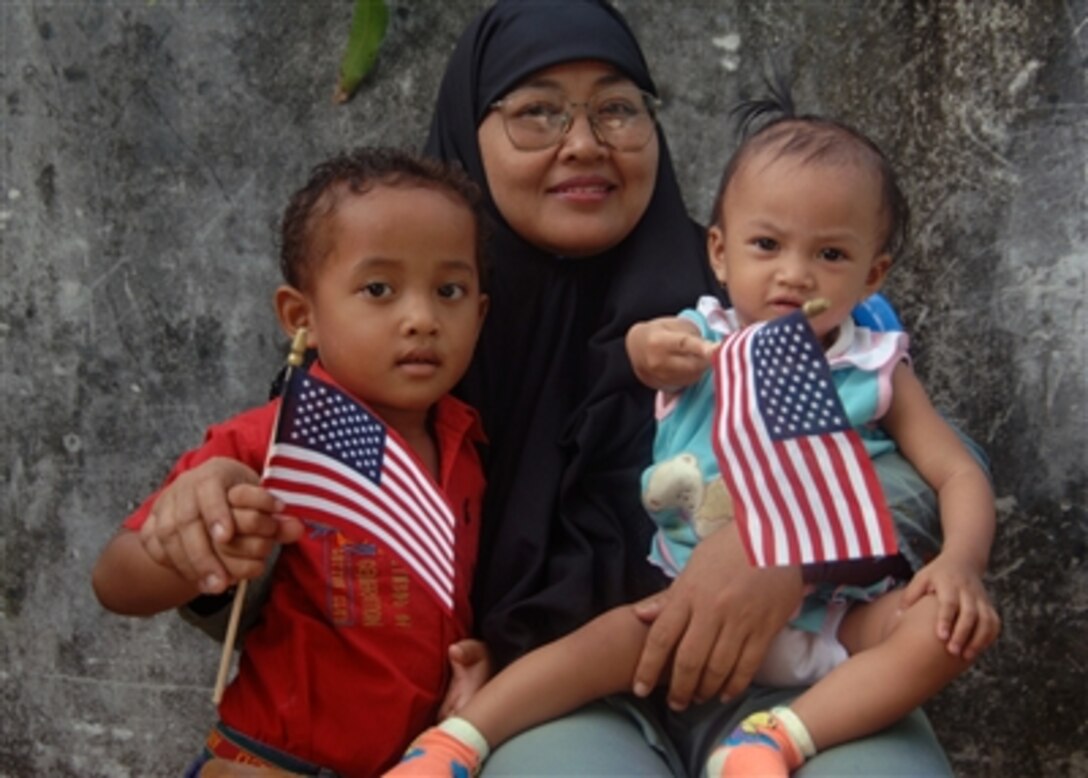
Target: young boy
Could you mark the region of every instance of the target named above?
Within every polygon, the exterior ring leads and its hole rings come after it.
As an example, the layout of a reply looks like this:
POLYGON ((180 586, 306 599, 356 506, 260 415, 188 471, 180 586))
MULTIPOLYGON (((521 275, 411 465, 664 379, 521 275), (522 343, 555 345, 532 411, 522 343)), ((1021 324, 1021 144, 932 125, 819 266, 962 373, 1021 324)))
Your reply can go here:
MULTIPOLYGON (((787 706, 753 714, 714 750, 705 764, 706 775, 786 776, 819 750, 880 730, 908 713, 965 669, 997 636, 1000 622, 981 583, 994 533, 994 500, 985 474, 931 404, 906 359, 906 336, 868 332, 852 323, 851 310, 880 288, 906 220, 905 203, 886 158, 867 138, 839 123, 819 118, 783 116, 745 139, 724 173, 707 242, 712 266, 735 307, 725 310, 714 296, 700 299, 697 310, 632 326, 626 343, 637 376, 660 393, 655 463, 643 476, 644 502, 660 528, 650 558, 674 576, 698 542, 695 492, 709 491, 723 479, 710 442, 714 434, 715 376, 709 369, 725 336, 752 325, 785 316, 811 301, 822 300, 827 308, 809 322, 831 365, 833 379, 850 422, 872 444, 871 455, 894 444, 938 493, 943 539, 942 549, 917 572, 904 590, 889 589, 896 582, 868 580, 863 588, 820 587, 809 595, 799 619, 776 638, 756 679, 765 684, 789 686, 815 683, 787 706), (683 483, 663 500, 654 469, 674 466, 678 455, 698 473, 696 484, 683 483)), ((494 746, 525 729, 605 695, 631 689, 641 696, 650 693, 636 667, 648 628, 629 607, 620 607, 512 664, 486 685, 453 717, 420 737, 389 776, 453 775, 476 768, 494 746)), ((719 500, 706 531, 720 531, 728 501, 719 500)))
MULTIPOLYGON (((346 519, 332 496, 314 507, 287 502, 291 515, 302 519, 301 537, 283 547, 273 569, 268 599, 246 637, 237 673, 219 707, 220 718, 190 776, 215 757, 307 774, 330 769, 342 775, 371 776, 394 763, 411 737, 436 719, 449 683, 448 650, 470 633, 469 587, 476 558, 479 517, 484 482, 476 448, 483 438, 475 412, 447 394, 467 368, 489 302, 481 287, 483 269, 480 196, 476 187, 457 170, 394 150, 364 149, 334 157, 313 169, 309 182, 292 197, 282 224, 281 268, 285 282, 275 293, 276 315, 288 336, 304 328, 318 359, 302 379, 329 398, 342 393, 368 409, 367 434, 385 439, 377 480, 391 491, 395 476, 415 492, 381 524, 377 508, 353 509, 346 519)), ((152 561, 137 534, 155 498, 151 495, 103 550, 92 575, 95 592, 104 607, 124 615, 150 615, 191 601, 200 592, 175 570, 152 561)), ((259 472, 264 468, 280 402, 275 400, 210 428, 203 445, 180 458, 166 483, 212 456, 232 457, 259 472)), ((240 535, 214 549, 237 578, 256 576, 272 546, 266 537, 240 535)))

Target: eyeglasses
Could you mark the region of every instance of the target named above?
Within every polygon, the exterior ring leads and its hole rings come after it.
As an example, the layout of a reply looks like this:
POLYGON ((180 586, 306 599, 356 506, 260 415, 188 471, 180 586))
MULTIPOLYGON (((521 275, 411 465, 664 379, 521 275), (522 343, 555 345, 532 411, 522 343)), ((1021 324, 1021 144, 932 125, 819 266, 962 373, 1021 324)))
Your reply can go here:
POLYGON ((655 131, 655 112, 660 102, 655 96, 630 86, 617 86, 601 90, 584 102, 573 102, 560 90, 543 87, 529 87, 516 90, 491 105, 502 117, 506 134, 514 147, 524 151, 541 150, 558 144, 573 125, 575 108, 583 108, 594 135, 600 143, 618 151, 638 151, 647 145, 655 131))

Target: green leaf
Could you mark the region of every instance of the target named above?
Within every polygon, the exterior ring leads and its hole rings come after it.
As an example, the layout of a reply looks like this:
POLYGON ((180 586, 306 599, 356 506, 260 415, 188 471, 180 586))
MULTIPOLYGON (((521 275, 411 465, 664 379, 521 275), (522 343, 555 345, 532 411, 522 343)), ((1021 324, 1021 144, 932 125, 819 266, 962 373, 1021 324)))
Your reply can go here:
POLYGON ((361 81, 373 65, 387 29, 389 13, 385 0, 356 0, 348 44, 341 61, 338 79, 333 100, 337 103, 343 103, 350 99, 361 81))

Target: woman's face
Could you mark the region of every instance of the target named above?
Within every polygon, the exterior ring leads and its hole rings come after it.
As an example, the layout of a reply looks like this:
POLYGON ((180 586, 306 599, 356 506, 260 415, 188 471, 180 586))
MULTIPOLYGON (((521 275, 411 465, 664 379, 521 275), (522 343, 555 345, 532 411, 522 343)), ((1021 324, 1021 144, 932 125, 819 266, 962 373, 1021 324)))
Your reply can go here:
MULTIPOLYGON (((529 152, 515 148, 506 133, 501 112, 492 110, 478 127, 478 139, 487 182, 497 208, 511 229, 534 246, 565 256, 589 256, 614 247, 634 229, 649 203, 656 182, 659 148, 656 130, 647 145, 636 151, 619 151, 602 144, 594 134, 584 110, 577 107, 571 127, 557 145, 529 152)), ((589 60, 561 64, 539 71, 522 82, 518 87, 548 87, 560 90, 574 103, 584 103, 603 88, 632 83, 613 67, 602 62, 589 60)))

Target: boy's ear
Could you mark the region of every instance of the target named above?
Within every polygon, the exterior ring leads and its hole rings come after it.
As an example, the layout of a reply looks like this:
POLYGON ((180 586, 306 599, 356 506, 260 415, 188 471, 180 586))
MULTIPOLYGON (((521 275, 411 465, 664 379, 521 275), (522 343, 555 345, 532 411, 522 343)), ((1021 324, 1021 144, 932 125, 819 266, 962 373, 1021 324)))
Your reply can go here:
POLYGON ((707 230, 707 249, 710 263, 715 276, 720 284, 725 287, 727 278, 725 259, 725 234, 722 226, 714 225, 707 230))
POLYGON ((490 300, 488 294, 481 293, 479 296, 479 303, 477 327, 477 333, 478 335, 486 318, 487 313, 489 309, 490 300))
POLYGON ((890 254, 884 253, 875 258, 870 268, 866 281, 866 292, 863 299, 876 292, 880 289, 892 264, 892 258, 890 254))
POLYGON ((313 324, 310 303, 303 293, 296 288, 288 285, 281 285, 276 290, 274 296, 274 304, 277 317, 281 327, 289 339, 294 337, 299 328, 304 327, 308 330, 308 341, 307 346, 311 348, 317 346, 317 336, 313 324))

